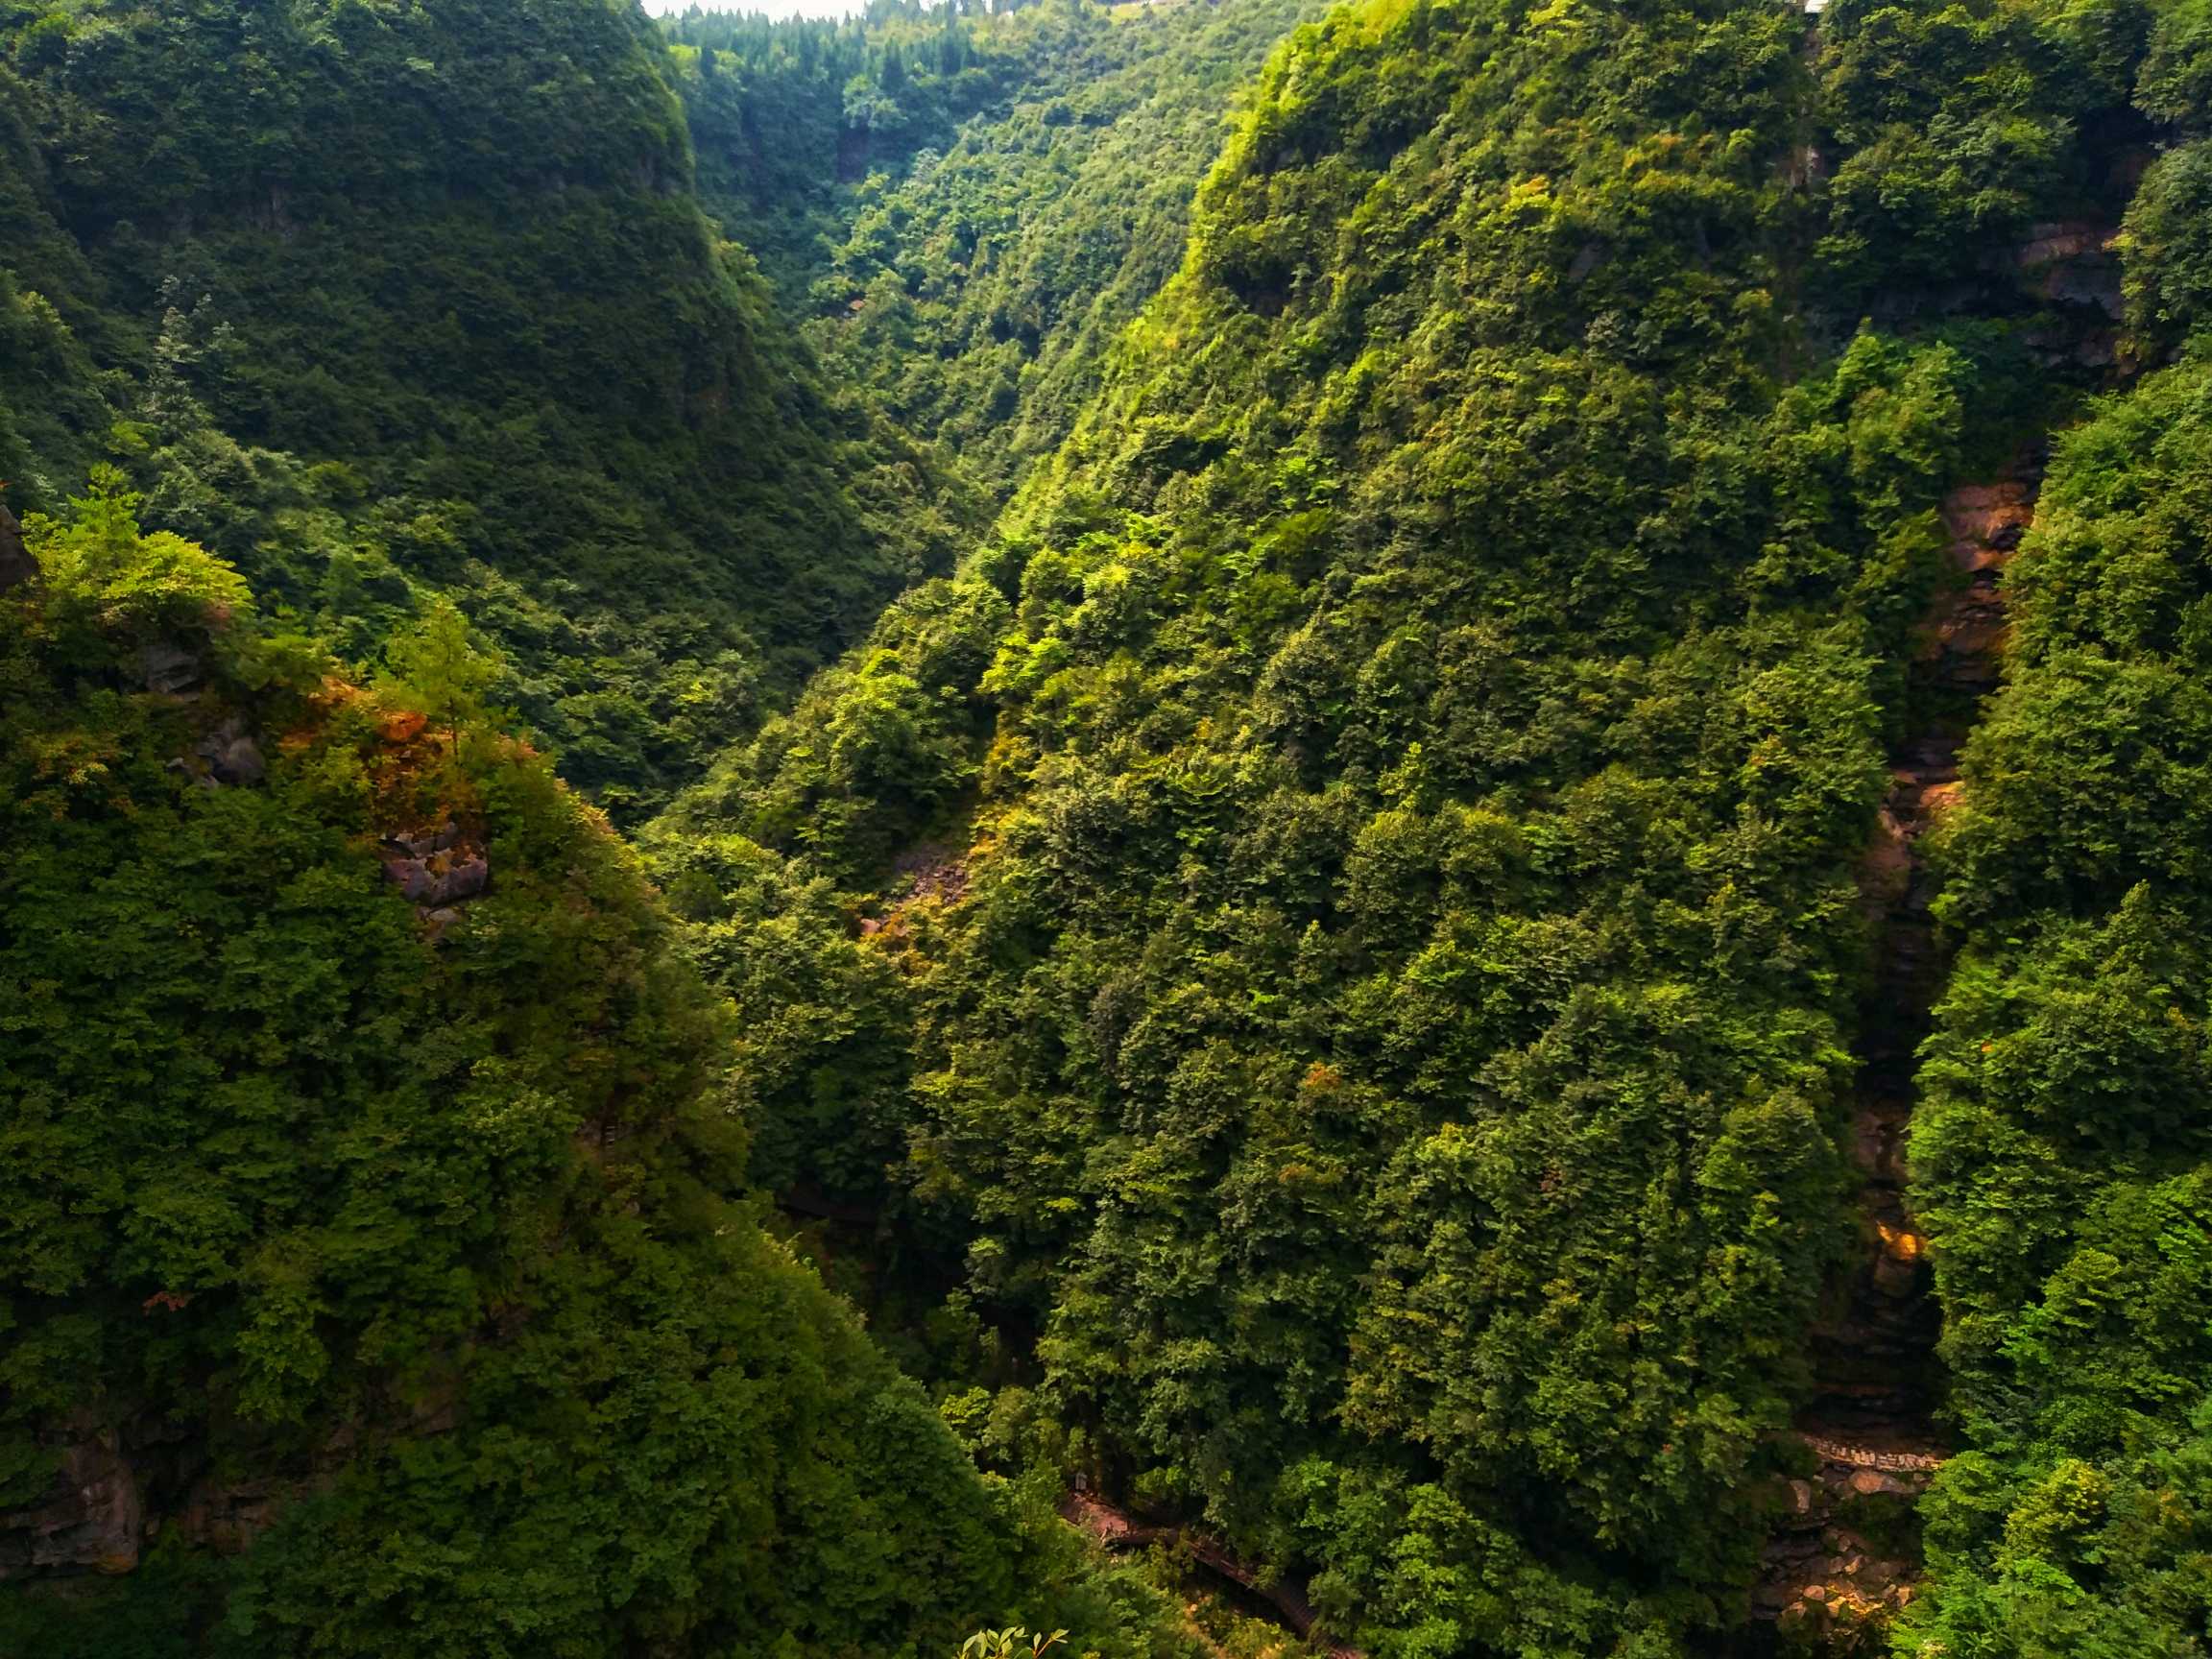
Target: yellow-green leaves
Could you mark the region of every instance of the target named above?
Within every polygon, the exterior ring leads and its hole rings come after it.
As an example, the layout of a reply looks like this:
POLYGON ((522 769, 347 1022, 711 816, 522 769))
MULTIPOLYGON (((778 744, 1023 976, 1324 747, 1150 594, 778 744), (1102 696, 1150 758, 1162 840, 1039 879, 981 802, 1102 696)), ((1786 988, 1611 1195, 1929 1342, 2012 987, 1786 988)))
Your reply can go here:
POLYGON ((246 581, 229 565, 192 542, 165 531, 143 535, 136 517, 142 498, 128 489, 120 470, 105 466, 94 469, 86 495, 72 499, 65 517, 33 516, 25 524, 27 543, 43 568, 47 612, 56 627, 89 626, 118 644, 145 644, 166 636, 189 636, 198 643, 252 607, 246 581))

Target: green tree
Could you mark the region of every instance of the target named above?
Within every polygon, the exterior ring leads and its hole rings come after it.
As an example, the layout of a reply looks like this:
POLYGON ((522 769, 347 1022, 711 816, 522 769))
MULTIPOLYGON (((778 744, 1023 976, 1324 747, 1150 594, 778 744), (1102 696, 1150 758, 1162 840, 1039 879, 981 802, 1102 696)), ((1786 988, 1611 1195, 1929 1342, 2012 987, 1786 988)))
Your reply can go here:
POLYGON ((394 636, 385 648, 382 683, 412 707, 420 709, 445 733, 448 761, 457 761, 465 738, 486 733, 500 717, 486 700, 507 672, 498 654, 478 644, 465 615, 449 597, 441 595, 432 600, 414 626, 394 636))

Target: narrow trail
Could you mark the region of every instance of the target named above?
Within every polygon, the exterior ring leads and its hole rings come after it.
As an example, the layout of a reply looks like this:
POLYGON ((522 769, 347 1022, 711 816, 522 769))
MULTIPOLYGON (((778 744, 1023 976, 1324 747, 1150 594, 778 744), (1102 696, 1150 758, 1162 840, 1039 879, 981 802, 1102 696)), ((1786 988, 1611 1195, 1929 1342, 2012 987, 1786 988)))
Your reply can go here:
POLYGON ((1917 1568, 1908 1512, 1948 1450, 1936 1423, 1944 1386, 1936 1346, 1942 1328, 1922 1234, 1910 1210, 1906 1150, 1915 1096, 1915 1060, 1947 970, 1932 913, 1936 886, 1920 843, 1959 789, 1958 757, 1984 698, 1998 685, 2006 622, 1999 576, 2032 518, 2039 469, 2022 464, 2000 481, 1955 490, 1942 503, 1956 582, 1946 585, 1920 627, 1910 687, 1912 733, 1893 757, 1892 781, 1863 873, 1863 893, 1877 928, 1872 990, 1862 1011, 1853 1152, 1860 1174, 1863 1250, 1812 1334, 1816 1392, 1794 1425, 1799 1438, 1821 1461, 1816 1479, 1791 1482, 1793 1507, 1769 1545, 1754 1608, 1760 1619, 1810 1634, 1828 1630, 1847 1651, 1851 1637, 1911 1600, 1917 1568))

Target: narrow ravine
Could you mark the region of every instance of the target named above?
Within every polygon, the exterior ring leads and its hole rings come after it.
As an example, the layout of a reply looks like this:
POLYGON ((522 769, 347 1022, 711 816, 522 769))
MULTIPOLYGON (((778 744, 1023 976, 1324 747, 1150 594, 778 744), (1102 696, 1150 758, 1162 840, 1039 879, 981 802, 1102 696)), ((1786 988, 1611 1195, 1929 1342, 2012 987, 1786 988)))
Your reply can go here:
POLYGON ((1892 779, 1862 883, 1876 927, 1873 981, 1862 1013, 1853 1150, 1861 1180, 1862 1251, 1811 1334, 1816 1391, 1796 1421, 1796 1434, 1820 1462, 1815 1477, 1791 1481, 1791 1509, 1769 1545, 1754 1609, 1761 1623, 1849 1651, 1912 1598, 1918 1554, 1911 1509, 1948 1450, 1937 1422, 1944 1383, 1936 1350, 1941 1325, 1922 1234, 1909 1208, 1907 1147, 1915 1096, 1915 1063, 1947 966, 1932 912, 1936 883, 1922 843, 1959 786, 1958 756, 1986 696, 1998 684, 2005 619, 2000 575, 2032 517, 2040 467, 2024 461, 1998 481, 1957 489, 1942 503, 1953 572, 1920 628, 1909 696, 1911 734, 1894 755, 1892 779))
POLYGON ((1190 1561, 1254 1599, 1270 1617, 1327 1659, 1366 1659, 1358 1649, 1314 1634, 1319 1616, 1303 1591, 1295 1582, 1269 1576, 1199 1529, 1177 1526, 1145 1524, 1089 1491, 1076 1490, 1062 1500, 1061 1516, 1107 1551, 1121 1551, 1164 1545, 1186 1551, 1190 1561))

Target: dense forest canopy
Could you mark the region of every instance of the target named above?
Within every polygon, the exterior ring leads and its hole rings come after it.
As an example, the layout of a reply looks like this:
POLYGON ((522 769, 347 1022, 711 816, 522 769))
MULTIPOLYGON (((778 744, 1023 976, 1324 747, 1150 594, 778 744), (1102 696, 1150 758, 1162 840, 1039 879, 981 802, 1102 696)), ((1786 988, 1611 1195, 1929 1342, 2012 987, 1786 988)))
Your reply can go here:
POLYGON ((644 1642, 732 1654, 946 1648, 986 1612, 1080 1620, 1088 1640, 1136 1652, 1122 1614, 1005 1490, 982 1484, 932 1411, 739 1198, 743 1135, 722 1080, 727 1014, 676 959, 634 856, 530 753, 493 729, 434 624, 395 649, 385 684, 364 691, 332 677, 308 639, 263 626, 238 575, 174 533, 142 536, 111 469, 85 496, 26 527, 38 576, 0 599, 8 863, 0 881, 0 983, 7 984, 7 1351, 1 1504, 36 1504, 58 1472, 106 1497, 96 1535, 38 1546, 94 1548, 125 1594, 86 1599, 62 1584, 0 1600, 0 1649, 28 1653, 618 1653, 644 1642), (425 835, 490 881, 411 903, 391 878, 425 835), (143 1563, 134 1527, 142 1508, 168 1518, 143 1563))
POLYGON ((1188 0, 878 1, 845 20, 642 14, 631 0, 0 0, 0 1653, 680 1655, 718 1659, 1036 1654, 1666 1659, 1785 1652, 1928 1659, 2199 1659, 2212 1648, 2212 1152, 2207 1145, 2212 424, 2212 6, 2177 0, 1188 0), (1862 1341, 1863 1284, 1934 1298, 1914 1354, 1862 1341), (1870 1382, 1909 1362, 1911 1412, 1870 1382))

